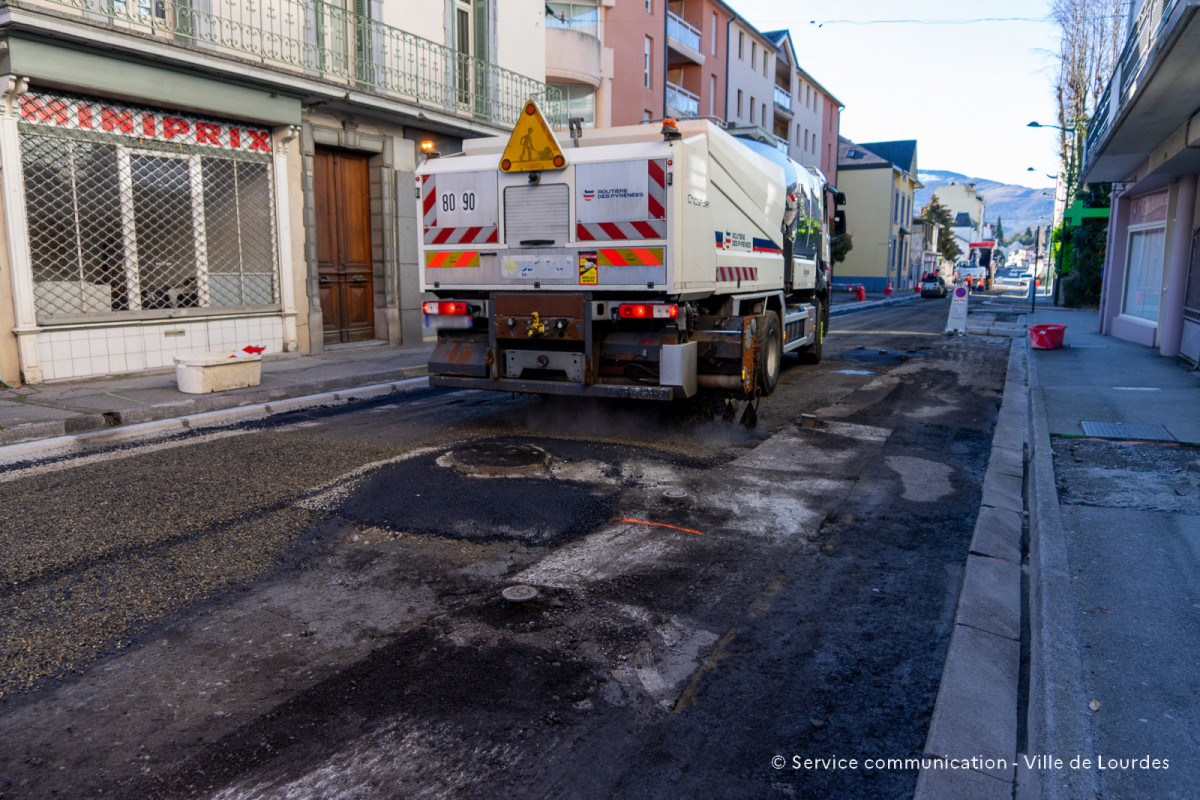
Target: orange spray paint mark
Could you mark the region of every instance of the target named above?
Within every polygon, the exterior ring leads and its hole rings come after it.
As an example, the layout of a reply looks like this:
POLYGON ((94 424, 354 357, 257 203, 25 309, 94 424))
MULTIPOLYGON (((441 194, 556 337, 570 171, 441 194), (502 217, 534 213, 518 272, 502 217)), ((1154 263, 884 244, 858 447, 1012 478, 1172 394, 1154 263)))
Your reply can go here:
POLYGON ((645 525, 652 526, 663 527, 691 533, 698 535, 704 535, 700 531, 662 523, 652 522, 639 520, 628 518, 614 518, 615 521, 619 521, 645 525))

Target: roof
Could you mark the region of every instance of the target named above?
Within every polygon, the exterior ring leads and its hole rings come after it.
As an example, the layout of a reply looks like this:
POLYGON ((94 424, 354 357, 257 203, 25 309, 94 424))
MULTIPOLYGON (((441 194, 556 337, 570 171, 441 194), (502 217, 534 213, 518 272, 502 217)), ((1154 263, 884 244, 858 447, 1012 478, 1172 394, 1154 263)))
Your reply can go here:
POLYGON ((859 144, 839 136, 838 161, 838 169, 852 169, 897 168, 909 173, 915 174, 913 168, 916 156, 916 140, 859 144))
POLYGON ((968 227, 975 228, 975 223, 971 218, 969 212, 959 212, 956 216, 952 227, 968 227))
POLYGON ((861 145, 905 171, 915 174, 917 144, 917 140, 898 140, 894 141, 866 143, 861 145))
POLYGON ((791 36, 790 29, 774 30, 761 34, 774 43, 776 47, 781 49, 786 46, 791 56, 791 65, 810 83, 821 93, 828 97, 832 102, 840 108, 845 108, 844 104, 818 81, 807 71, 799 66, 799 61, 796 55, 794 40, 791 36))

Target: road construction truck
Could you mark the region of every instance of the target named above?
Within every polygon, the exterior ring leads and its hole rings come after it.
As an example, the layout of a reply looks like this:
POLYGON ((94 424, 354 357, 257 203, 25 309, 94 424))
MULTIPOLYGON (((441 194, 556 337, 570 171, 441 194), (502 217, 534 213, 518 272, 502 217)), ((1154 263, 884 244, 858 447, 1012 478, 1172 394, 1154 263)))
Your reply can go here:
POLYGON ((531 101, 510 136, 466 140, 460 155, 430 159, 417 171, 416 192, 423 221, 419 258, 426 324, 438 331, 428 381, 435 386, 552 394, 671 400, 710 390, 743 400, 767 395, 775 388, 786 352, 819 362, 829 317, 830 252, 826 208, 828 187, 820 172, 797 164, 771 144, 736 137, 711 120, 685 120, 603 129, 572 130, 570 143, 562 146, 531 101))

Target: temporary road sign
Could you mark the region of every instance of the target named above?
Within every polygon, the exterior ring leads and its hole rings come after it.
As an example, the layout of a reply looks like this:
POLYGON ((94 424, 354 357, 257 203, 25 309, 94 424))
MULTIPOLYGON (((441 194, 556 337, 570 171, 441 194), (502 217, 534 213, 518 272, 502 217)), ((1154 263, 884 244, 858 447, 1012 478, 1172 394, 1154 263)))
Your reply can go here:
POLYGON ((529 100, 525 105, 502 155, 500 166, 501 171, 510 172, 563 169, 566 165, 565 157, 555 138, 535 102, 529 100))
POLYGON ((961 285, 954 289, 952 301, 945 332, 962 335, 966 333, 968 310, 968 289, 961 285))

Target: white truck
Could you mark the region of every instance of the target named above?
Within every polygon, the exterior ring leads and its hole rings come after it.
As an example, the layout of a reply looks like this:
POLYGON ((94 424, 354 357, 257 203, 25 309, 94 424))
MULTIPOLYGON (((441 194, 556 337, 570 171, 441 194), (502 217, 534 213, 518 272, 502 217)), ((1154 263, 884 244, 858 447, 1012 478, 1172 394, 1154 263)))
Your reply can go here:
POLYGON ((427 324, 439 332, 429 366, 430 385, 520 392, 672 400, 707 390, 746 400, 771 393, 779 379, 783 353, 796 352, 811 362, 819 361, 829 316, 830 256, 826 209, 828 186, 819 171, 801 166, 771 145, 735 137, 710 120, 685 120, 573 132, 573 146, 562 148, 531 102, 511 136, 466 140, 461 154, 428 160, 417 172, 417 198, 423 221, 419 259, 422 289, 434 298, 422 303, 427 324))

